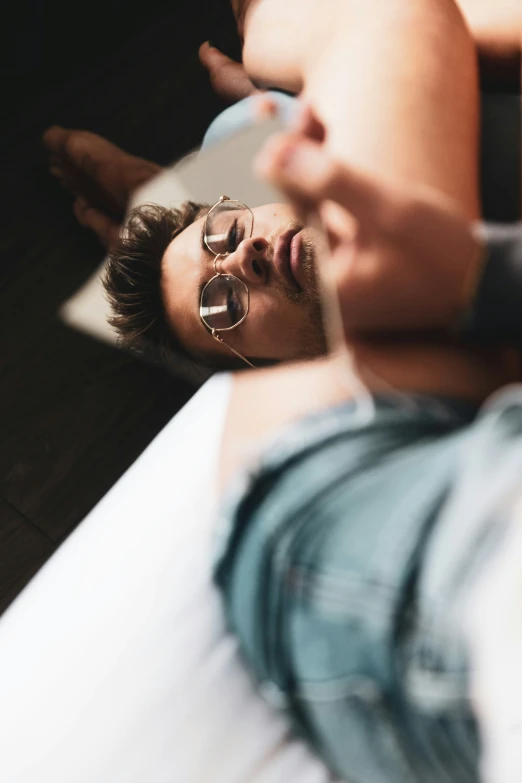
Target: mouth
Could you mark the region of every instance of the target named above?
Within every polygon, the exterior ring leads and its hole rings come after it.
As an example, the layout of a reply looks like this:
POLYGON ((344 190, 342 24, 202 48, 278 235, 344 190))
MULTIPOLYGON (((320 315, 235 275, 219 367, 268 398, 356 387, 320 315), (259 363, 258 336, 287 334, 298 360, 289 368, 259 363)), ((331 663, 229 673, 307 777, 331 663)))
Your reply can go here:
POLYGON ((291 288, 298 292, 303 291, 303 271, 301 266, 302 256, 302 240, 301 233, 302 229, 298 228, 293 228, 286 231, 278 237, 275 244, 273 261, 276 268, 280 275, 291 288))

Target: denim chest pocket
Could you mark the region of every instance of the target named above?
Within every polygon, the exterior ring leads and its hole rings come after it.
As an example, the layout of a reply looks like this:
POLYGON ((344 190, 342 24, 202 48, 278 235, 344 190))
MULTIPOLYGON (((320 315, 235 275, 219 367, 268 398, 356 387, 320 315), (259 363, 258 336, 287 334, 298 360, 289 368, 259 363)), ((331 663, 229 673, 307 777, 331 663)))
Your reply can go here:
POLYGON ((277 663, 271 670, 272 680, 280 685, 289 698, 290 713, 320 753, 341 776, 352 783, 424 783, 413 764, 398 718, 394 710, 387 684, 391 674, 390 626, 396 599, 395 591, 378 584, 372 585, 355 573, 343 573, 343 590, 332 590, 331 580, 316 573, 306 583, 301 591, 294 590, 285 608, 289 612, 284 635, 279 636, 277 663), (333 591, 338 600, 333 603, 330 599, 333 591))
POLYGON ((375 680, 362 674, 352 674, 346 677, 326 682, 299 681, 295 707, 307 725, 307 733, 312 736, 321 754, 327 758, 335 769, 351 783, 422 783, 408 759, 386 696, 375 680))

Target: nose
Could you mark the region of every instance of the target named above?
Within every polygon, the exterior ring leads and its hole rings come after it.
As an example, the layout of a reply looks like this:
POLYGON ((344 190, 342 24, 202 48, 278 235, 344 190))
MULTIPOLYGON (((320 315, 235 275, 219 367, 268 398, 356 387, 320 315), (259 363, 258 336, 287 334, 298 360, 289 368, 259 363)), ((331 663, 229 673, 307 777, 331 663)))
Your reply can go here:
POLYGON ((224 273, 232 274, 246 282, 252 284, 263 284, 267 282, 268 276, 268 268, 267 253, 269 245, 266 239, 262 237, 251 237, 242 241, 234 252, 227 256, 221 259, 221 265, 218 261, 218 269, 224 273))

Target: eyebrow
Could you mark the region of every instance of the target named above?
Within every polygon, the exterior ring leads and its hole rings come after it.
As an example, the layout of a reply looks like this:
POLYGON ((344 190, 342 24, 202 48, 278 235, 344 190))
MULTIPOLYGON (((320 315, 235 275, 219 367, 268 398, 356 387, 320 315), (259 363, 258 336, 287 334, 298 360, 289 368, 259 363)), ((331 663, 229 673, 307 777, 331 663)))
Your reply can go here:
POLYGON ((202 229, 200 237, 200 245, 203 251, 208 252, 206 253, 210 252, 207 247, 205 243, 205 237, 206 221, 207 220, 203 221, 202 229))
MULTIPOLYGON (((197 290, 197 307, 198 319, 202 328, 208 332, 208 330, 201 318, 200 312, 202 292, 208 282, 208 279, 200 279, 197 290)), ((205 243, 205 238, 206 220, 203 221, 202 230, 200 236, 200 247, 206 254, 210 254, 210 250, 208 248, 205 243)))

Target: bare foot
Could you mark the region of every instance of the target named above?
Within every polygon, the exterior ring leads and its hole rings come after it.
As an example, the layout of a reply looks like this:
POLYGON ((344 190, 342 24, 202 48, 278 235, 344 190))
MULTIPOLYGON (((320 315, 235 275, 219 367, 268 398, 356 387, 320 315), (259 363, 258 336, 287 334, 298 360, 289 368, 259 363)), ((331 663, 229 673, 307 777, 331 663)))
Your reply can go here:
POLYGON ((130 155, 102 137, 87 131, 68 130, 54 125, 43 135, 43 143, 49 155, 49 171, 75 197, 74 212, 80 223, 93 231, 107 248, 117 239, 130 195, 137 188, 161 171, 161 167, 149 161, 130 155))

